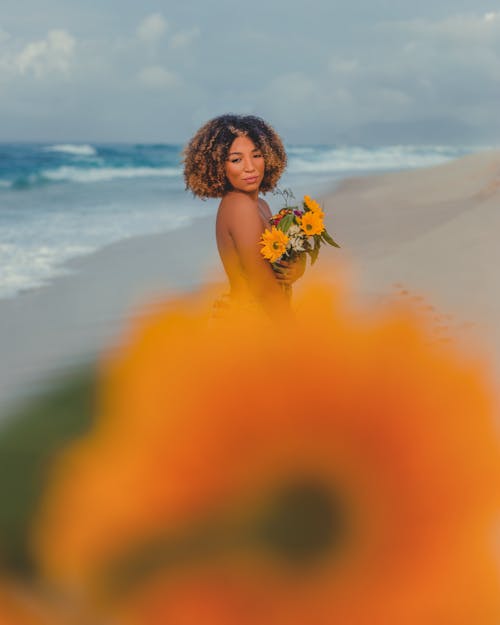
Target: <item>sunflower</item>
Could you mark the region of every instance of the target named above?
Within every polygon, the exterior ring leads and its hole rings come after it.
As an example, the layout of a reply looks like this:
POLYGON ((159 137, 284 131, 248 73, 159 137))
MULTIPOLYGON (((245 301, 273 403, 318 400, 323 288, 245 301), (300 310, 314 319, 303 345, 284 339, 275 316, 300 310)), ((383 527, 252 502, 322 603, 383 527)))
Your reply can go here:
POLYGON ((318 202, 309 197, 310 196, 305 195, 303 200, 305 205, 309 210, 310 211, 316 214, 322 218, 324 217, 324 213, 321 207, 318 202))
POLYGON ((272 230, 266 229, 262 235, 260 242, 262 246, 261 253, 264 257, 272 263, 279 259, 286 251, 286 247, 289 239, 285 233, 274 226, 270 229, 272 230))
POLYGON ((324 225, 322 217, 318 214, 314 212, 306 212, 301 218, 297 218, 302 229, 308 236, 312 236, 317 234, 321 234, 324 230, 324 225))
POLYGON ((260 318, 234 318, 223 327, 210 332, 197 309, 171 304, 138 318, 126 339, 103 363, 100 409, 95 429, 62 456, 39 516, 34 543, 42 576, 56 588, 85 599, 101 620, 129 625, 157 625, 172 623, 215 625, 332 625, 383 625, 435 623, 496 625, 500 620, 499 574, 492 537, 500 507, 500 449, 496 421, 496 400, 476 363, 433 341, 412 317, 393 309, 366 317, 344 312, 341 294, 321 288, 303 293, 295 321, 285 321, 279 329, 260 318), (287 363, 297 362, 296 344, 306 345, 313 364, 293 374, 293 384, 308 392, 290 392, 264 380, 270 354, 287 363))

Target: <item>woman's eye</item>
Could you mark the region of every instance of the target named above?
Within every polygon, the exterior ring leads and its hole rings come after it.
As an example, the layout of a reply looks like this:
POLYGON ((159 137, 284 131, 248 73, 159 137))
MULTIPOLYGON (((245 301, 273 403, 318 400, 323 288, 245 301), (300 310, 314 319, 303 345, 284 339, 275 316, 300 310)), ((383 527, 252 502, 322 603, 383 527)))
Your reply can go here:
POLYGON ((258 153, 253 155, 255 156, 254 157, 258 158, 262 158, 262 154, 258 153))
POLYGON ((240 161, 242 159, 236 158, 234 159, 230 159, 231 164, 232 163, 236 163, 240 161))

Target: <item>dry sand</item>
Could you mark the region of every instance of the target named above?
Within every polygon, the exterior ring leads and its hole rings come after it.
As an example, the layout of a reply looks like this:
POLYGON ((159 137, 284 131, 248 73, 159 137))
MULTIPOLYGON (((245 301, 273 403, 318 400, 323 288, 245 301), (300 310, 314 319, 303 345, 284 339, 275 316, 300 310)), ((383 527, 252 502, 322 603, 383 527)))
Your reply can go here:
MULTIPOLYGON (((469 156, 448 164, 428 169, 345 180, 335 192, 325 198, 328 227, 342 245, 342 249, 323 253, 319 265, 335 267, 340 259, 353 262, 360 294, 374 298, 412 297, 417 305, 427 306, 439 330, 481 339, 500 363, 500 332, 497 321, 500 311, 500 292, 497 275, 500 264, 500 249, 497 239, 500 228, 500 151, 469 156)), ((213 234, 214 216, 198 220, 187 228, 168 233, 134 238, 110 246, 90 256, 70 262, 73 274, 55 279, 49 286, 27 292, 14 299, 0 301, 0 344, 3 350, 0 365, 0 411, 16 398, 37 390, 39 381, 73 364, 96 356, 100 349, 120 333, 124 322, 138 304, 174 292, 193 289, 217 270, 218 260, 213 234)))
POLYGON ((360 294, 376 296, 407 297, 433 317, 436 330, 483 346, 500 372, 500 282, 498 276, 500 264, 500 151, 471 155, 440 166, 344 181, 336 191, 325 199, 328 226, 343 244, 339 258, 349 258, 355 268, 360 294))

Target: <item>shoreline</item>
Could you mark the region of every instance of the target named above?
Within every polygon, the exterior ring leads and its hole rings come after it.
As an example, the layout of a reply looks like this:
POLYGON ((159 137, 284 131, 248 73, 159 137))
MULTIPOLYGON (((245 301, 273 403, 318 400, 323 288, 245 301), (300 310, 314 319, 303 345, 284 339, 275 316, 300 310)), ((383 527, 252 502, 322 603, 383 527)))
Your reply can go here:
MULTIPOLYGON (((495 238, 500 222, 497 209, 500 192, 500 150, 474 154, 443 164, 426 168, 346 178, 332 185, 334 190, 321 196, 327 215, 327 228, 342 246, 340 250, 323 250, 319 270, 332 269, 332 276, 344 262, 354 276, 354 294, 372 300, 384 301, 390 298, 413 300, 418 305, 433 305, 433 322, 442 329, 487 344, 493 360, 500 363, 500 294, 496 289, 495 269, 500 260, 495 238)), ((0 364, 0 415, 14 402, 38 391, 43 383, 75 365, 92 359, 120 333, 130 315, 142 304, 195 289, 208 281, 225 281, 213 235, 215 215, 194 217, 193 223, 170 231, 131 237, 109 244, 91 253, 71 259, 64 264, 72 273, 55 276, 49 284, 31 289, 11 298, 0 299, 0 342, 4 356, 0 364)))
POLYGON ((218 274, 218 258, 215 243, 210 235, 214 227, 215 216, 198 216, 187 226, 164 232, 136 236, 114 242, 89 254, 71 259, 64 264, 72 271, 55 277, 48 284, 31 289, 14 297, 0 299, 0 343, 4 357, 0 361, 0 416, 19 400, 37 393, 44 384, 68 369, 95 358, 103 347, 119 336, 127 321, 139 307, 156 299, 192 290, 218 274))
POLYGON ((151 240, 162 238, 167 236, 181 233, 188 230, 193 227, 196 229, 196 225, 201 221, 210 221, 213 217, 210 215, 193 216, 189 223, 178 226, 171 229, 128 236, 124 238, 106 243, 99 247, 68 258, 58 265, 58 269, 62 271, 61 273, 55 273, 47 278, 43 284, 24 287, 16 294, 8 296, 0 296, 0 307, 6 302, 11 302, 26 295, 52 288, 54 284, 71 278, 81 271, 85 271, 94 263, 93 259, 98 258, 102 255, 105 256, 109 253, 118 253, 125 252, 130 243, 131 248, 151 240))
MULTIPOLYGON (((46 278, 43 283, 22 287, 15 293, 11 295, 0 295, 0 305, 4 302, 15 300, 16 298, 51 287, 53 283, 63 278, 69 278, 79 270, 80 260, 85 266, 86 260, 103 251, 118 245, 137 239, 153 237, 188 228, 193 222, 184 225, 180 225, 169 230, 165 230, 160 232, 153 232, 128 236, 124 238, 109 242, 93 249, 88 250, 69 257, 59 262, 54 268, 53 273, 46 278)), ((194 221, 203 217, 194 217, 194 221)))

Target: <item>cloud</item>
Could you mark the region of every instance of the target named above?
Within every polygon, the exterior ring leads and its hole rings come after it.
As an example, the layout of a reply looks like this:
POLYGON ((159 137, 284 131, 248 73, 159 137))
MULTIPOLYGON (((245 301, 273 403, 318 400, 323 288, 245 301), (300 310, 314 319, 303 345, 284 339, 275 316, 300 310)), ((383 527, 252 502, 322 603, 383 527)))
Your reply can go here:
POLYGON ((4 43, 9 40, 11 36, 10 33, 9 33, 1 27, 0 28, 0 44, 4 43))
POLYGON ((486 13, 483 17, 484 21, 489 22, 491 22, 500 19, 500 12, 488 12, 490 13, 486 13))
POLYGON ((448 41, 465 43, 472 42, 483 43, 487 40, 496 39, 500 34, 500 12, 490 12, 483 14, 459 14, 451 15, 441 20, 417 19, 402 21, 385 22, 380 24, 381 28, 408 34, 418 38, 424 39, 440 37, 444 41, 448 41))
POLYGON ((178 80, 176 75, 172 72, 159 65, 154 65, 143 68, 138 75, 138 79, 143 86, 153 89, 160 89, 169 88, 175 85, 178 80))
POLYGON ((359 61, 356 59, 337 57, 332 57, 328 63, 328 67, 329 71, 333 74, 342 74, 347 75, 355 73, 359 68, 359 61))
POLYGON ((167 22, 161 13, 154 13, 147 16, 142 20, 137 29, 137 34, 140 40, 147 44, 154 44, 162 38, 168 28, 168 24, 167 22))
POLYGON ((188 30, 182 30, 174 34, 171 38, 169 42, 169 46, 174 49, 183 48, 188 46, 198 37, 200 33, 200 29, 198 27, 194 27, 188 30))
MULTIPOLYGON (((58 133, 63 113, 52 106, 61 77, 71 77, 72 93, 65 98, 67 139, 78 135, 86 119, 91 132, 114 139, 122 135, 153 136, 167 108, 178 122, 169 128, 169 139, 182 138, 183 130, 227 110, 258 113, 286 131, 289 141, 328 141, 366 124, 451 119, 481 128, 500 127, 497 110, 500 96, 500 9, 490 0, 476 0, 469 14, 466 0, 443 0, 426 8, 393 0, 360 0, 359 4, 337 3, 333 21, 328 0, 316 0, 313 11, 278 0, 271 6, 268 0, 257 0, 257 9, 265 6, 272 12, 268 19, 259 21, 259 11, 251 12, 245 21, 227 29, 228 1, 224 0, 218 9, 199 2, 195 15, 188 17, 182 5, 150 4, 142 10, 132 3, 115 0, 103 3, 77 1, 64 8, 58 0, 47 0, 42 22, 20 19, 29 6, 36 12, 36 0, 11 0, 15 18, 0 20, 0 45, 0 115, 11 136, 14 121, 18 119, 15 134, 28 138, 41 130, 36 122, 41 110, 58 133), (145 120, 138 112, 146 106, 150 112, 145 120), (116 10, 123 12, 124 21, 115 20, 116 10)), ((421 131, 415 126, 416 140, 421 131)))
POLYGON ((42 78, 48 74, 55 73, 68 75, 70 71, 75 49, 76 41, 66 30, 51 30, 45 39, 28 43, 17 56, 14 61, 14 64, 20 74, 23 75, 32 73, 37 78, 42 78))
POLYGON ((273 78, 267 86, 263 94, 262 105, 274 119, 280 119, 288 125, 293 126, 300 125, 316 107, 317 101, 317 81, 301 72, 287 72, 273 78))

